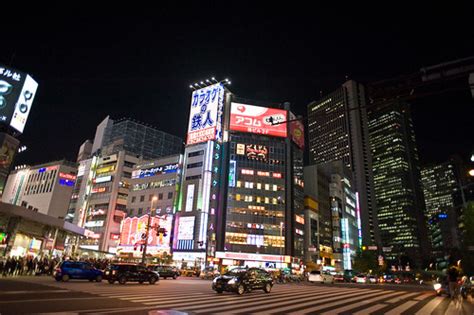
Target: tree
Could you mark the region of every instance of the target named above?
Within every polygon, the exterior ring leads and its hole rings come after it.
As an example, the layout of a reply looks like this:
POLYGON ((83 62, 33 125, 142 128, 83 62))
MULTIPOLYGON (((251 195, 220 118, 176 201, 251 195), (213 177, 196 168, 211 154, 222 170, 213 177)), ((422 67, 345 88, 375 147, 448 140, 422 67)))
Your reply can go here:
POLYGON ((354 260, 354 269, 361 272, 368 272, 372 269, 372 272, 380 270, 379 269, 377 253, 374 251, 363 250, 361 251, 359 250, 354 260))

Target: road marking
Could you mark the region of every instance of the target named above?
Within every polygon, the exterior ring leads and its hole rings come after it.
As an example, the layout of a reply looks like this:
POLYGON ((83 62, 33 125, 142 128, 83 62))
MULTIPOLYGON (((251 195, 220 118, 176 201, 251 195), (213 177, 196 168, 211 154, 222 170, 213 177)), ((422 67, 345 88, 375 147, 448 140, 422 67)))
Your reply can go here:
POLYGON ((2 291, 1 290, 0 295, 17 294, 28 294, 35 293, 33 294, 50 293, 59 293, 72 292, 69 290, 41 290, 35 291, 31 290, 27 291, 26 290, 22 291, 2 291))
POLYGON ((43 299, 39 299, 19 300, 14 300, 4 301, 0 301, 0 304, 19 303, 32 302, 36 302, 55 301, 60 301, 65 300, 63 301, 71 300, 75 300, 73 301, 80 300, 92 300, 109 299, 106 297, 90 297, 74 298, 70 297, 72 298, 57 298, 43 299))
MULTIPOLYGON (((386 301, 384 302, 392 304, 403 300, 408 298, 412 296, 419 295, 420 293, 421 292, 417 292, 413 293, 408 293, 398 297, 396 297, 386 301)), ((403 291, 403 293, 406 293, 406 291, 403 291)))
POLYGON ((370 314, 374 312, 387 306, 387 304, 377 304, 362 310, 355 313, 352 314, 354 315, 365 315, 370 314))
MULTIPOLYGON (((393 292, 382 296, 378 296, 374 298, 362 300, 361 302, 357 303, 352 303, 349 305, 344 306, 339 308, 333 309, 327 312, 322 313, 322 314, 327 315, 332 315, 340 313, 369 304, 370 304, 377 301, 382 300, 395 295, 399 295, 404 293, 406 291, 395 292, 391 291, 393 292)), ((346 301, 342 300, 341 299, 340 303, 344 303, 346 301)))
POLYGON ((418 303, 415 301, 407 301, 399 306, 390 310, 391 311, 386 312, 385 315, 398 315, 418 303))
POLYGON ((431 314, 438 306, 443 300, 444 299, 440 297, 436 297, 436 298, 432 300, 421 309, 417 312, 416 311, 415 315, 424 315, 431 314))

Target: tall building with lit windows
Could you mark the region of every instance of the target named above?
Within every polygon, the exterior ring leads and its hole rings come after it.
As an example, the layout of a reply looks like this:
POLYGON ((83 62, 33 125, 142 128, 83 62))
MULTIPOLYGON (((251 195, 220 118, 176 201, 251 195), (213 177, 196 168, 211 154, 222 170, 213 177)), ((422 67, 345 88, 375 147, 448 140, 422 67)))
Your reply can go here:
POLYGON ((221 84, 214 84, 193 92, 183 168, 181 192, 175 225, 173 257, 177 262, 185 261, 190 264, 231 266, 235 265, 258 266, 270 268, 280 268, 299 263, 304 255, 304 201, 303 164, 304 128, 300 121, 286 122, 295 116, 290 112, 289 104, 272 104, 267 102, 251 101, 236 97, 221 84))
POLYGON ((311 164, 318 164, 341 160, 353 173, 355 189, 359 194, 358 202, 360 207, 362 231, 362 240, 364 245, 380 244, 378 232, 377 211, 373 186, 372 161, 370 151, 365 89, 363 85, 351 80, 344 83, 341 87, 313 102, 308 105, 308 124, 309 158, 311 164))
POLYGON ((427 235, 426 221, 424 215, 424 204, 418 156, 409 105, 401 102, 378 108, 374 108, 369 114, 370 119, 369 126, 370 138, 373 162, 374 187, 378 210, 378 219, 381 237, 384 248, 384 254, 389 262, 396 264, 401 255, 406 255, 412 259, 412 263, 420 267, 424 258, 428 257, 429 247, 427 235))

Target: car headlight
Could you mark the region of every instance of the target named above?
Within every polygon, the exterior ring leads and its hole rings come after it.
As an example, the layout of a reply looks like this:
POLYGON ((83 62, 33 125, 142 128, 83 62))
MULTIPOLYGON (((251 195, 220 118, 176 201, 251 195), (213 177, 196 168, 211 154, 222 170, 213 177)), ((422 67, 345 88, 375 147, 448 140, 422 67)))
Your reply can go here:
POLYGON ((441 284, 437 283, 433 285, 434 289, 434 290, 438 290, 441 289, 442 285, 441 287, 441 284))
POLYGON ((236 278, 231 278, 233 279, 229 280, 228 284, 231 285, 235 284, 236 282, 236 278))

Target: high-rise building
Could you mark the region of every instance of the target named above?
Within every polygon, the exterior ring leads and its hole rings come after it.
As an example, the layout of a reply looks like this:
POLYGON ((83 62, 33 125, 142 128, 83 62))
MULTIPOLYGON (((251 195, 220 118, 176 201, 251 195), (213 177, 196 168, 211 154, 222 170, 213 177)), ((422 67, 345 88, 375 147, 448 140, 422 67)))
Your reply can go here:
POLYGON ((423 167, 421 170, 421 178, 423 186, 425 205, 426 206, 425 213, 426 218, 429 219, 433 216, 446 211, 449 209, 454 207, 454 194, 458 189, 458 185, 456 180, 455 167, 452 162, 445 162, 445 163, 423 167))
POLYGON ((353 259, 362 242, 360 220, 360 211, 357 205, 357 195, 354 189, 354 185, 352 177, 352 172, 345 166, 343 161, 333 161, 317 165, 313 165, 305 167, 305 193, 309 196, 313 196, 318 202, 319 234, 319 257, 325 264, 334 266, 337 270, 352 269, 352 265, 353 259))
POLYGON ((342 160, 347 167, 352 170, 356 190, 359 194, 359 199, 362 229, 362 240, 364 245, 374 244, 378 245, 380 241, 378 234, 377 212, 373 185, 372 162, 370 151, 365 89, 363 85, 351 80, 346 82, 339 88, 333 92, 308 105, 308 119, 309 159, 311 164, 319 164, 332 161, 342 160))
POLYGON ((374 188, 377 202, 379 229, 387 260, 392 263, 397 263, 401 255, 406 255, 411 258, 413 263, 420 267, 423 259, 427 258, 429 253, 429 244, 427 236, 426 221, 424 214, 424 204, 418 156, 412 120, 408 104, 401 102, 378 108, 374 108, 369 114, 370 118, 369 127, 373 164, 374 188))
POLYGON ((19 169, 11 172, 6 185, 2 199, 3 202, 21 206, 37 212, 42 213, 57 218, 65 218, 68 210, 68 206, 76 179, 77 169, 77 164, 68 161, 61 160, 19 169))
POLYGON ((182 139, 178 137, 159 130, 154 127, 145 124, 131 119, 122 118, 124 119, 114 120, 112 124, 109 118, 105 119, 109 121, 104 129, 101 148, 110 153, 121 151, 125 151, 129 154, 133 154, 141 156, 143 160, 148 160, 170 155, 182 153, 183 143, 182 139))
POLYGON ((304 252, 303 156, 301 151, 303 131, 302 124, 285 124, 289 117, 289 104, 272 104, 240 99, 226 90, 222 84, 215 84, 193 92, 187 142, 185 152, 179 212, 176 219, 173 258, 203 265, 218 264, 225 266, 238 264, 252 266, 284 267, 303 258, 304 252))

